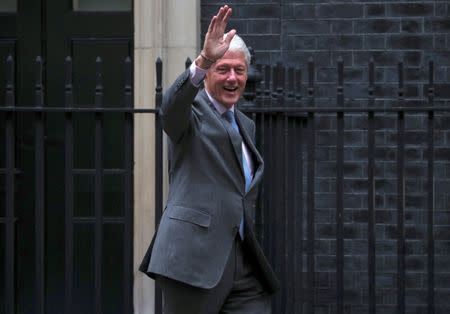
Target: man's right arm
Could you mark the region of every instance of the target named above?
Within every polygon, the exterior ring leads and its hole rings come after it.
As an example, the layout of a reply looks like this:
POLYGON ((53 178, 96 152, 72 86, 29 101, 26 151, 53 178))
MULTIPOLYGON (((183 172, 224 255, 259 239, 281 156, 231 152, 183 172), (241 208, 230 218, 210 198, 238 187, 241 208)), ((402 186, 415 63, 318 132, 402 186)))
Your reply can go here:
POLYGON ((198 88, 206 73, 209 67, 222 57, 228 49, 230 43, 236 32, 234 29, 230 30, 225 37, 224 32, 232 10, 226 5, 219 9, 218 13, 212 18, 205 37, 203 48, 200 54, 196 59, 194 63, 199 69, 202 75, 192 75, 192 69, 188 69, 184 73, 180 75, 164 95, 162 105, 160 109, 160 116, 164 130, 173 141, 177 142, 189 128, 192 122, 192 114, 191 105, 198 91, 198 88))
POLYGON ((190 71, 188 69, 179 76, 166 92, 163 97, 162 105, 159 112, 163 128, 166 133, 173 141, 177 142, 188 129, 190 127, 192 110, 191 109, 192 103, 198 91, 198 87, 193 85, 190 79, 190 71))

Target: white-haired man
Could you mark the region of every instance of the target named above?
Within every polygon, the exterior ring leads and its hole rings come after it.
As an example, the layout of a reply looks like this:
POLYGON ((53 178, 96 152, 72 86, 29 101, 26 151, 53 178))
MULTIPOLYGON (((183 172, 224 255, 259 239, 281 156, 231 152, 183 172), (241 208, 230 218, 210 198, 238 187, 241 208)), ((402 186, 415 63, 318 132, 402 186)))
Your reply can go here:
POLYGON ((257 189, 262 177, 263 161, 255 146, 255 124, 235 107, 245 88, 250 60, 250 55, 244 41, 232 30, 225 34, 225 28, 232 11, 228 6, 223 6, 212 19, 205 37, 203 49, 190 68, 180 75, 164 96, 160 114, 163 127, 169 139, 170 163, 169 179, 170 185, 167 205, 152 243, 139 269, 159 282, 163 293, 163 313, 168 314, 256 313, 267 314, 271 312, 270 297, 278 288, 278 282, 255 237, 252 211, 256 210, 257 189), (203 81, 205 89, 199 89, 203 81))

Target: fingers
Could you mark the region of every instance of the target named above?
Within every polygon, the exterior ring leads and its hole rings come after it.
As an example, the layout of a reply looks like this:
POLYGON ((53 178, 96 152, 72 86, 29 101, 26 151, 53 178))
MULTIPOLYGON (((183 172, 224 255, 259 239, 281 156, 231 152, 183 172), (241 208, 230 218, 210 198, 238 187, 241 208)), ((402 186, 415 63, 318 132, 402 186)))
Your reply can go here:
POLYGON ((222 21, 227 14, 229 10, 231 10, 231 8, 230 8, 226 5, 222 7, 221 7, 218 12, 217 16, 220 22, 221 21, 222 21))
POLYGON ((236 33, 236 31, 237 30, 233 29, 231 30, 226 34, 225 39, 226 44, 229 45, 231 41, 236 33))
POLYGON ((233 10, 226 5, 222 7, 221 7, 218 12, 211 20, 208 30, 209 33, 221 32, 223 34, 227 24, 233 10))
POLYGON ((232 9, 226 5, 223 7, 221 7, 220 11, 219 9, 218 19, 218 23, 221 31, 223 32, 225 29, 229 19, 232 13, 232 9))
POLYGON ((223 21, 226 25, 227 24, 230 17, 232 13, 232 9, 227 7, 226 5, 227 9, 225 13, 225 17, 224 15, 223 21))
POLYGON ((213 18, 212 18, 208 28, 207 32, 212 33, 212 32, 215 27, 215 25, 217 21, 217 16, 213 16, 213 18))

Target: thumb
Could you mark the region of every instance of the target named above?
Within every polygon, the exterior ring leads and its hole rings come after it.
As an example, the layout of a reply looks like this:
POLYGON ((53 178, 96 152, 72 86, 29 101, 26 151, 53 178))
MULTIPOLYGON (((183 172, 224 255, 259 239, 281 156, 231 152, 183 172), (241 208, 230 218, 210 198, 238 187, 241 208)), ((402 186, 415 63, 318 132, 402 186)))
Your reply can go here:
POLYGON ((231 30, 226 34, 225 39, 226 44, 229 45, 231 41, 236 33, 236 31, 237 30, 233 29, 231 30))

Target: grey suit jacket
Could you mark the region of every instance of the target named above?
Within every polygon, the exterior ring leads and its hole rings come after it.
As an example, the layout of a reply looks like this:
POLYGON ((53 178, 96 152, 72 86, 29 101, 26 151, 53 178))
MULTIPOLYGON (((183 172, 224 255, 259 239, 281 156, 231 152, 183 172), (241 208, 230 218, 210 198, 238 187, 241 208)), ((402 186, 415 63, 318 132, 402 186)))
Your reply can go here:
POLYGON ((249 190, 245 193, 245 180, 242 164, 242 148, 239 137, 232 131, 231 126, 217 111, 209 100, 206 92, 197 88, 190 83, 189 70, 182 73, 164 95, 160 115, 164 130, 169 138, 170 169, 169 178, 170 183, 168 201, 155 236, 139 269, 154 279, 156 275, 168 277, 190 285, 206 289, 214 287, 221 278, 244 212, 245 218, 245 247, 254 258, 267 290, 272 293, 278 289, 278 282, 255 236, 253 219, 256 203, 258 186, 262 178, 264 163, 254 143, 255 126, 252 120, 235 108, 235 116, 243 139, 251 152, 255 167, 254 176, 249 190))

